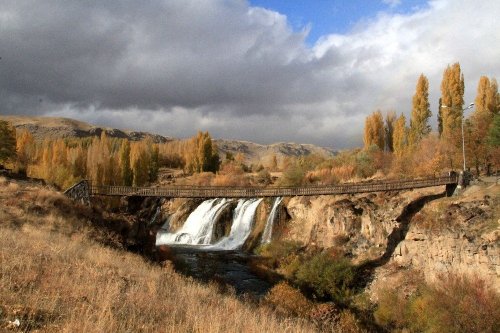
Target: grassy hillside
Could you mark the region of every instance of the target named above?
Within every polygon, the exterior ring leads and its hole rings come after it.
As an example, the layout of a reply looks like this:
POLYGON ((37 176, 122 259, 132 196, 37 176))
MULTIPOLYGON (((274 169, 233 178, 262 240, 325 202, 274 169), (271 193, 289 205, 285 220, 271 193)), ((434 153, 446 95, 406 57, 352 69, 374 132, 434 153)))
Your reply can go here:
POLYGON ((268 307, 243 303, 232 294, 219 294, 217 285, 204 285, 180 276, 168 265, 161 266, 147 261, 141 257, 119 249, 119 241, 113 233, 94 228, 89 220, 87 208, 75 205, 59 193, 27 183, 10 181, 0 177, 0 330, 9 329, 26 332, 191 332, 306 332, 314 330, 305 323, 297 320, 280 318, 268 307))

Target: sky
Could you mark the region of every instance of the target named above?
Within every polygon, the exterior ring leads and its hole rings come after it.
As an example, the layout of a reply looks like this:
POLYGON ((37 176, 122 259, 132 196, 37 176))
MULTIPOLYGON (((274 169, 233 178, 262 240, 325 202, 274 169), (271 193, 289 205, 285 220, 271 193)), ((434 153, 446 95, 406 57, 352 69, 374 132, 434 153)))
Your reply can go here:
POLYGON ((361 146, 365 116, 378 109, 409 114, 417 80, 421 73, 429 77, 432 125, 435 126, 440 84, 445 67, 459 61, 465 78, 465 101, 473 101, 480 76, 500 77, 500 1, 478 0, 361 0, 353 1, 175 0, 134 1, 130 0, 87 1, 69 0, 5 0, 0 3, 0 114, 9 114, 68 117, 115 128, 142 130, 175 137, 188 137, 200 130, 207 130, 216 138, 249 140, 259 143, 287 142, 310 143, 340 149, 361 146))

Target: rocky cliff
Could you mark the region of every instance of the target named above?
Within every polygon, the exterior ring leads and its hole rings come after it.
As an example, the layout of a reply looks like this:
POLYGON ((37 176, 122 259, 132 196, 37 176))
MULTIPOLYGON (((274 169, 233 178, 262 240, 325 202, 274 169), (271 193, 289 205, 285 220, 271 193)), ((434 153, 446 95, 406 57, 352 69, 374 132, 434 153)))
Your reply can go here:
POLYGON ((442 187, 396 193, 383 193, 363 195, 347 196, 296 197, 286 201, 286 209, 289 215, 286 228, 280 238, 299 242, 304 246, 332 249, 351 257, 355 263, 370 262, 378 271, 374 283, 385 283, 387 272, 381 272, 387 267, 393 269, 413 269, 422 273, 425 279, 431 283, 439 274, 453 273, 476 275, 494 284, 495 288, 500 291, 500 254, 499 185, 492 185, 489 189, 472 187, 459 197, 445 198, 442 187))

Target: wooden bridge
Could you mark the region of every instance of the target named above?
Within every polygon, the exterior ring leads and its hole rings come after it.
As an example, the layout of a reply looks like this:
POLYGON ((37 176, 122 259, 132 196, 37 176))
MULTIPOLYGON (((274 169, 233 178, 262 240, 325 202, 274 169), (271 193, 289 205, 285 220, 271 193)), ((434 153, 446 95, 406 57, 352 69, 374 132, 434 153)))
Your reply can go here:
POLYGON ((65 191, 66 195, 74 199, 88 201, 91 196, 132 196, 178 198, 251 198, 293 196, 310 196, 361 193, 387 191, 396 191, 445 185, 448 196, 453 193, 459 182, 459 178, 456 174, 451 176, 404 180, 391 180, 348 183, 333 185, 323 185, 292 187, 276 187, 272 186, 260 187, 256 186, 250 187, 206 186, 181 186, 177 185, 162 187, 140 187, 118 186, 100 186, 94 185, 89 181, 83 180, 65 191))

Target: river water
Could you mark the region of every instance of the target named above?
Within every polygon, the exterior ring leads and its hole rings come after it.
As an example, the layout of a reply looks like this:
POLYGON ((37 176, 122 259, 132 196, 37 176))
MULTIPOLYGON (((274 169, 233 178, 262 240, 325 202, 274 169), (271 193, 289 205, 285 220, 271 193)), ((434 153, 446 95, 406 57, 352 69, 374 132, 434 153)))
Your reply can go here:
POLYGON ((238 251, 220 251, 208 250, 198 247, 176 246, 170 246, 167 251, 162 246, 163 252, 168 252, 168 257, 173 263, 176 270, 182 274, 196 279, 203 282, 215 282, 222 286, 228 286, 232 287, 237 295, 247 294, 259 297, 263 296, 271 288, 273 284, 257 274, 252 268, 251 261, 257 259, 257 257, 238 251))

